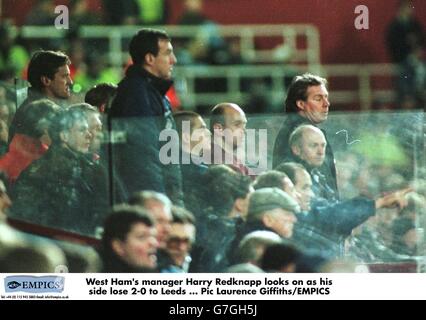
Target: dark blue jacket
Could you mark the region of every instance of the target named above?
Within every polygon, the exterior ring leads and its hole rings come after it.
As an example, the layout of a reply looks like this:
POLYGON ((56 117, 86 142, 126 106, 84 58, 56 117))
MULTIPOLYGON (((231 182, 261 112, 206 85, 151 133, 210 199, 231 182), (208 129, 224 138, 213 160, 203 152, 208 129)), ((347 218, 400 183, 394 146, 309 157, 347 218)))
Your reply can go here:
MULTIPOLYGON (((160 151, 167 141, 160 141, 160 132, 165 129, 175 129, 175 123, 173 119, 170 104, 165 94, 172 84, 172 81, 157 78, 140 67, 133 65, 128 70, 124 79, 119 83, 116 97, 113 102, 110 113, 112 126, 112 159, 115 171, 114 172, 119 178, 127 196, 136 191, 145 190, 151 190, 164 193, 176 204, 183 205, 182 182, 180 164, 165 164, 160 161, 160 151)), ((178 151, 180 146, 176 146, 178 151)))
POLYGON ((305 212, 297 215, 298 222, 296 223, 293 238, 301 247, 306 247, 315 249, 327 257, 336 257, 344 255, 344 242, 347 237, 351 235, 352 230, 364 222, 376 213, 374 200, 358 197, 353 199, 331 204, 326 201, 317 202, 313 204, 311 211, 307 213, 305 212))
POLYGON ((90 236, 95 236, 97 227, 101 227, 108 209, 106 182, 106 174, 99 165, 88 160, 86 156, 61 146, 52 145, 44 156, 31 164, 26 170, 21 173, 12 190, 11 195, 14 201, 13 208, 8 215, 13 218, 35 224, 90 236))

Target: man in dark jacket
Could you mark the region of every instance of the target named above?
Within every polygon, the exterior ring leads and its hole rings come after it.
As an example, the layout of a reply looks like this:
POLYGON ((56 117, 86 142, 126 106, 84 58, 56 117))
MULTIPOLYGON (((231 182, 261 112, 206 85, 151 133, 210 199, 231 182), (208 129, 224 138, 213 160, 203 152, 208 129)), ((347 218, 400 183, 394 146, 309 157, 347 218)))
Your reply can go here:
POLYGON ((12 197, 15 201, 15 205, 10 214, 11 218, 42 226, 90 236, 95 236, 104 219, 108 206, 105 196, 106 192, 106 175, 100 166, 90 161, 86 155, 89 150, 91 135, 88 129, 88 124, 83 111, 73 108, 59 112, 54 118, 49 127, 49 133, 52 143, 48 150, 42 157, 31 164, 19 177, 12 191, 12 197))
MULTIPOLYGON (((310 74, 304 74, 294 78, 289 88, 285 104, 286 112, 288 116, 278 134, 275 143, 273 153, 273 166, 274 168, 282 162, 291 159, 291 150, 289 144, 289 137, 295 128, 303 124, 310 124, 317 126, 327 119, 330 104, 328 99, 327 80, 318 76, 310 74)), ((326 132, 322 130, 326 139, 325 160, 319 171, 325 176, 327 182, 338 198, 338 193, 336 175, 335 161, 332 149, 328 142, 326 132)))
POLYGON ((188 210, 193 210, 199 201, 195 195, 194 197, 194 190, 201 188, 201 176, 207 171, 208 167, 204 160, 204 156, 210 154, 211 143, 211 134, 207 127, 203 118, 197 113, 190 111, 182 111, 174 114, 174 118, 176 122, 177 130, 180 140, 180 151, 181 167, 183 182, 183 188, 185 199, 185 205, 188 210))
POLYGON ((133 63, 128 69, 125 77, 119 84, 116 97, 113 102, 111 109, 113 147, 112 159, 115 171, 123 186, 127 195, 139 190, 150 190, 167 194, 174 203, 181 205, 183 200, 180 164, 171 164, 164 160, 160 151, 165 144, 160 138, 160 133, 165 129, 175 129, 175 123, 173 119, 170 104, 165 94, 172 85, 171 77, 173 66, 177 61, 168 35, 163 31, 148 29, 141 29, 132 39, 129 46, 129 50, 133 63), (117 142, 116 136, 124 138, 117 142))

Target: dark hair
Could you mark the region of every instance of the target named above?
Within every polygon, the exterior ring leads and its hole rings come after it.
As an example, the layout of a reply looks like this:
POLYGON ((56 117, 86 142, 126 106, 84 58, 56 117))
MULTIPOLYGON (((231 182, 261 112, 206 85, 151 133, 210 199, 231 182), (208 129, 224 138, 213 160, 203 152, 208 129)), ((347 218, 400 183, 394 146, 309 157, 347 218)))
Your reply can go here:
POLYGON ((306 73, 300 76, 296 76, 292 81, 288 89, 287 96, 285 102, 285 111, 288 113, 296 113, 300 110, 295 103, 299 100, 306 101, 307 97, 307 91, 309 87, 322 85, 327 86, 327 79, 308 73, 306 73))
POLYGON ((103 249, 107 252, 111 252, 111 244, 112 240, 117 239, 124 241, 128 234, 134 224, 139 223, 145 224, 146 226, 150 227, 154 226, 154 221, 144 209, 140 207, 136 206, 123 205, 119 205, 114 207, 111 213, 107 217, 104 222, 104 229, 102 237, 102 243, 103 249))
POLYGON ((283 268, 293 263, 296 264, 299 257, 300 253, 293 245, 287 244, 281 243, 283 244, 273 244, 267 247, 264 252, 261 262, 261 268, 266 271, 275 271, 275 272, 279 271, 283 268))
POLYGON ((307 170, 301 164, 294 162, 283 162, 276 167, 275 170, 278 171, 285 173, 294 184, 296 184, 296 176, 297 170, 307 170))
POLYGON ((268 188, 272 188, 274 187, 278 188, 282 190, 283 188, 283 179, 287 177, 288 176, 284 173, 279 171, 273 170, 269 170, 271 171, 264 172, 257 177, 253 185, 254 189, 268 188))
POLYGON ((53 102, 47 99, 41 99, 43 100, 38 100, 26 105, 21 107, 19 121, 16 122, 15 134, 21 134, 26 135, 33 138, 40 138, 45 132, 49 127, 56 114, 60 112, 61 108, 53 102))
POLYGON ((219 216, 223 216, 229 213, 235 201, 239 198, 245 198, 250 191, 251 180, 248 176, 244 176, 225 165, 215 165, 209 167, 206 173, 202 177, 202 184, 203 188, 199 189, 202 193, 199 198, 200 202, 205 204, 204 207, 208 207, 213 210, 213 213, 219 216))
POLYGON ((109 110, 109 105, 112 100, 115 96, 117 91, 117 85, 110 83, 102 83, 96 85, 87 91, 85 95, 85 102, 89 104, 98 108, 99 112, 104 112, 109 110), (100 109, 105 105, 105 110, 100 109))
POLYGON ((174 205, 171 210, 173 219, 173 223, 186 224, 194 224, 195 226, 195 218, 193 214, 185 208, 174 205))
POLYGON ((192 134, 193 128, 193 123, 196 118, 200 117, 201 116, 197 113, 192 111, 181 111, 179 112, 175 112, 173 116, 176 124, 176 128, 180 138, 182 134, 182 126, 184 121, 189 121, 190 123, 190 130, 192 134))
POLYGON ((158 44, 159 40, 163 40, 170 41, 170 38, 165 31, 153 29, 146 28, 140 30, 131 40, 129 46, 129 53, 131 57, 134 64, 140 65, 144 64, 145 55, 149 53, 153 54, 156 57, 159 51, 159 46, 158 44))
POLYGON ((41 80, 41 76, 45 76, 50 79, 53 79, 55 74, 60 67, 71 64, 69 57, 65 54, 59 51, 47 51, 41 50, 34 53, 29 63, 28 70, 28 81, 34 89, 41 91, 44 86, 41 80))
POLYGON ((77 108, 71 108, 73 109, 59 110, 58 112, 52 120, 51 124, 50 124, 48 132, 53 144, 59 145, 61 142, 60 132, 68 131, 77 123, 83 121, 87 121, 85 112, 77 108))

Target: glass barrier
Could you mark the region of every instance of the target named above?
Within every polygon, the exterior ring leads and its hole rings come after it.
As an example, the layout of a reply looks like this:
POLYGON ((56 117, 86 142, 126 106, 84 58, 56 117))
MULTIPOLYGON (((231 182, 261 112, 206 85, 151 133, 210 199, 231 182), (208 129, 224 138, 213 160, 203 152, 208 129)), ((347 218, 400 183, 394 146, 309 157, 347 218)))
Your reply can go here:
MULTIPOLYGON (((186 207, 195 215, 196 239, 192 240, 194 272, 220 272, 239 260, 238 245, 245 235, 254 230, 272 231, 302 252, 324 261, 345 259, 353 262, 360 270, 375 272, 423 272, 425 249, 424 233, 426 201, 424 112, 330 113, 325 121, 317 127, 295 125, 300 119, 287 115, 250 114, 234 120, 228 132, 223 126, 209 132, 208 128, 213 121, 206 116, 204 122, 197 117, 196 125, 179 117, 177 131, 170 113, 165 117, 102 118, 103 130, 91 133, 89 115, 76 110, 46 115, 34 122, 30 116, 21 118, 21 122, 34 127, 20 128, 7 150, 7 136, 4 140, 5 149, 0 161, 0 167, 16 175, 8 182, 13 203, 8 214, 10 224, 18 229, 45 237, 94 245, 98 244, 103 234, 103 225, 112 205, 128 201, 136 191, 151 190, 166 194, 173 204, 186 207), (47 130, 50 136, 50 147, 42 146, 41 137, 47 130), (256 194, 264 187, 282 189, 278 193, 256 194), (282 162, 296 162, 300 166, 288 165, 280 166, 282 162), (281 215, 274 209, 283 209, 287 215, 281 215), (18 174, 10 169, 20 167, 18 174), (288 129, 287 138, 281 132, 288 129), (227 164, 225 168, 212 165, 227 164), (284 201, 279 193, 285 191, 284 201), (283 172, 291 182, 283 179, 283 172), (279 171, 267 174, 273 168, 279 171)), ((14 110, 14 103, 7 88, 0 87, 2 122, 6 133, 14 110)), ((166 216, 163 227, 156 225, 158 246, 163 249, 167 247, 170 218, 166 216)))

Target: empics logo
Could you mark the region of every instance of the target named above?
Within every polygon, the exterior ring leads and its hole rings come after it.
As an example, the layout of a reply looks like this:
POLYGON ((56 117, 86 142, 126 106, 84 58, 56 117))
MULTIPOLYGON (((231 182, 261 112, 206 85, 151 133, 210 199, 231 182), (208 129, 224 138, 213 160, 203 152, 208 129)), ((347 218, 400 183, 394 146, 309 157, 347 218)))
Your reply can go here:
POLYGON ((43 276, 39 277, 31 276, 10 276, 5 278, 4 282, 5 288, 5 292, 15 292, 19 291, 31 293, 47 293, 45 292, 53 293, 51 292, 59 293, 64 290, 64 286, 65 278, 57 276, 43 276))
POLYGON ((21 284, 19 282, 15 281, 9 281, 11 282, 7 283, 7 287, 10 289, 15 289, 21 286, 21 284))

